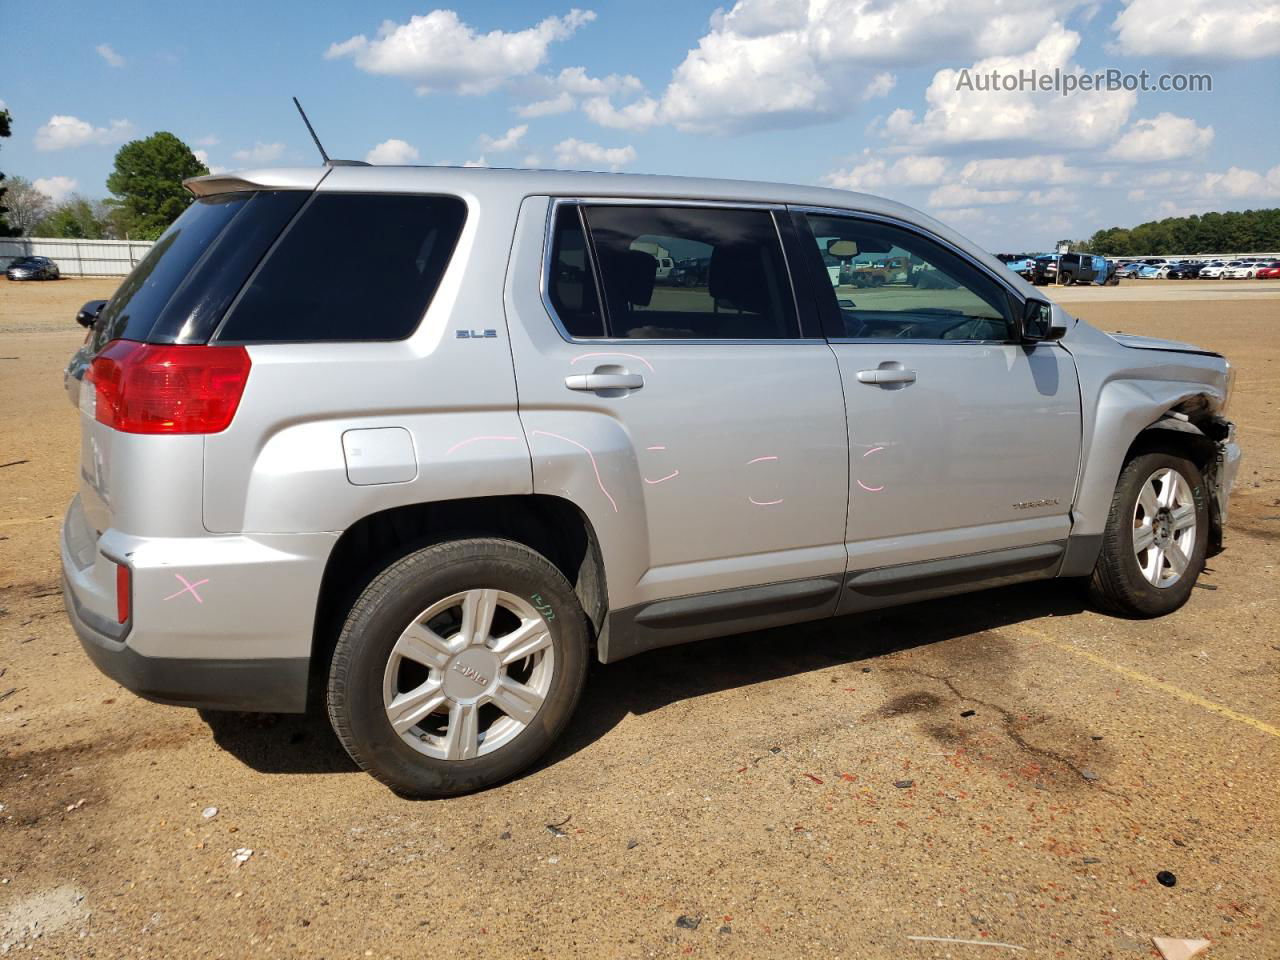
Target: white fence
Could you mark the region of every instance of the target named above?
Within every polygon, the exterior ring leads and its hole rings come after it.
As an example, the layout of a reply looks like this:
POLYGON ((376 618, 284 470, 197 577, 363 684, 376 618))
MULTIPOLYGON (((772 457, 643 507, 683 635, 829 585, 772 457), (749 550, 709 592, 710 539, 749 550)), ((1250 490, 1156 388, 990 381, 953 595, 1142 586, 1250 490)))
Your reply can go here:
POLYGON ((144 257, 153 245, 153 241, 131 240, 106 240, 31 238, 0 238, 0 272, 16 258, 28 256, 43 256, 54 260, 63 276, 125 276, 144 257))

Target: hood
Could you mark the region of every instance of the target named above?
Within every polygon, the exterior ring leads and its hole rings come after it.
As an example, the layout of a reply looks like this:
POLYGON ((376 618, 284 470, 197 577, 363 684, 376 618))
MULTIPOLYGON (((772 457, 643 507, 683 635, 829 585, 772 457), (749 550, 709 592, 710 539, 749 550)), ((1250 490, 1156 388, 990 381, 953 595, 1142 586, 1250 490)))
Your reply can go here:
POLYGON ((1186 353, 1211 356, 1221 356, 1221 354, 1182 342, 1122 333, 1111 333, 1107 335, 1123 346, 1135 349, 1186 353))

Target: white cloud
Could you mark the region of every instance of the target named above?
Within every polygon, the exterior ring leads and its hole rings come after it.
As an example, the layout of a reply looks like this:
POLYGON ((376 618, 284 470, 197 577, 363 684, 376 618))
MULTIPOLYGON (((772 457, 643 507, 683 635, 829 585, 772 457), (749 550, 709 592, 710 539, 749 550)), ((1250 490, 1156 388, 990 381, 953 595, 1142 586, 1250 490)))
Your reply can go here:
POLYGON ((651 127, 659 122, 660 102, 650 97, 644 97, 621 107, 614 107, 610 99, 605 96, 589 98, 583 105, 583 111, 588 118, 602 126, 618 129, 643 130, 651 127))
POLYGON ((1117 160, 1149 163, 1178 159, 1203 153, 1214 139, 1213 126, 1199 127, 1193 119, 1163 112, 1152 118, 1137 119, 1125 134, 1110 147, 1106 155, 1117 160))
POLYGON ((1075 202, 1076 198, 1073 194, 1060 187, 1055 187, 1048 190, 1032 190, 1027 193, 1024 201, 1034 206, 1044 206, 1065 207, 1075 202))
MULTIPOLYGON (((1052 143, 1079 148, 1100 146, 1113 139, 1124 125, 1138 98, 1133 91, 1078 91, 1066 97, 1052 91, 990 91, 957 89, 961 72, 950 68, 937 71, 926 92, 927 110, 918 121, 913 110, 898 109, 889 116, 881 132, 903 145, 969 144, 984 141, 1006 141, 1052 143)), ((1065 73, 1082 71, 1071 61, 1080 43, 1080 35, 1055 23, 1030 52, 1012 56, 994 56, 975 62, 968 70, 972 76, 989 75, 994 71, 1006 76, 1034 70, 1043 75, 1058 69, 1065 73)))
POLYGON ((495 30, 482 34, 461 20, 454 11, 438 9, 400 24, 385 20, 373 41, 361 34, 331 45, 324 56, 328 59, 351 57, 358 68, 371 73, 401 77, 412 82, 419 95, 442 90, 475 95, 491 91, 509 79, 530 74, 542 65, 553 42, 565 39, 595 18, 594 12, 574 9, 562 17, 549 17, 530 28, 513 32, 495 30))
POLYGON ((576 108, 576 99, 567 92, 561 92, 556 96, 536 101, 517 107, 516 111, 522 118, 533 118, 566 112, 576 108))
POLYGON ((483 155, 477 160, 468 160, 463 163, 463 168, 485 168, 489 166, 485 157, 483 155))
POLYGON ((826 183, 837 188, 862 191, 878 189, 889 186, 922 186, 940 183, 947 174, 948 164, 944 158, 933 156, 903 156, 890 162, 883 158, 869 158, 846 169, 834 171, 823 178, 826 183))
POLYGON ((560 142, 555 147, 556 162, 560 165, 580 169, 585 167, 594 169, 605 168, 611 171, 615 171, 634 162, 636 158, 636 150, 631 146, 607 148, 593 142, 586 142, 571 138, 560 142))
POLYGON ((102 58, 106 63, 115 68, 120 68, 125 66, 126 62, 125 58, 116 52, 109 44, 104 43, 96 46, 95 50, 102 58))
POLYGON ((35 189, 46 195, 55 203, 59 203, 65 199, 77 189, 79 183, 76 179, 65 176, 55 176, 46 178, 38 178, 32 182, 35 189))
POLYGON ((239 166, 259 166, 272 164, 281 158, 286 146, 280 142, 264 143, 256 141, 252 148, 236 151, 232 155, 233 161, 239 166))
POLYGON ((967 163, 960 172, 963 181, 977 185, 992 186, 1033 183, 1044 184, 1063 184, 1079 182, 1089 178, 1088 172, 1069 165, 1062 155, 1034 155, 1022 157, 1000 157, 976 159, 967 163))
POLYGON ((502 135, 496 138, 485 135, 481 136, 480 141, 481 149, 494 152, 506 152, 516 149, 522 139, 529 129, 527 123, 510 128, 502 135))
MULTIPOLYGON (((863 0, 741 0, 727 12, 719 11, 711 17, 711 29, 686 56, 658 101, 656 120, 690 131, 726 133, 759 128, 793 126, 851 112, 859 101, 887 94, 895 79, 882 68, 927 64, 942 58, 985 57, 1026 52, 1064 16, 1089 0, 1046 0, 1040 3, 1010 4, 1000 0, 902 0, 892 3, 863 0)), ((597 117, 617 119, 617 114, 597 108, 597 117)), ((649 120, 647 106, 636 119, 649 120)))
POLYGON ((1232 166, 1223 173, 1209 173, 1195 179, 1192 183, 1191 194, 1208 200, 1269 199, 1280 197, 1280 164, 1263 173, 1232 166))
POLYGON ((76 148, 90 144, 111 144, 125 141, 134 133, 135 127, 128 120, 111 120, 109 128, 94 127, 89 123, 71 115, 53 115, 46 124, 37 129, 34 139, 36 150, 49 151, 76 148))
POLYGON ((193 141, 198 146, 203 147, 219 145, 220 141, 218 137, 213 135, 207 135, 193 141))
POLYGON ((611 74, 604 77, 592 77, 587 74, 585 68, 579 66, 562 69, 553 82, 558 88, 572 95, 582 96, 593 95, 605 95, 630 91, 643 91, 643 85, 637 77, 630 75, 611 74))
POLYGON ((944 185, 930 192, 927 203, 930 207, 941 208, 964 208, 989 205, 1013 203, 1022 197, 1022 192, 1015 190, 984 190, 961 184, 952 183, 944 185))
POLYGON ((1180 0, 1172 5, 1165 0, 1127 0, 1125 8, 1117 16, 1111 27, 1116 32, 1115 51, 1124 55, 1145 56, 1189 57, 1224 60, 1266 57, 1280 53, 1280 6, 1273 0, 1236 0, 1224 3, 1219 0, 1180 0))
POLYGON ((391 138, 378 144, 367 152, 365 159, 368 163, 387 165, 409 165, 417 162, 420 156, 418 149, 401 139, 391 138))
POLYGON ((200 162, 208 166, 208 152, 202 149, 197 149, 192 151, 194 157, 200 162))

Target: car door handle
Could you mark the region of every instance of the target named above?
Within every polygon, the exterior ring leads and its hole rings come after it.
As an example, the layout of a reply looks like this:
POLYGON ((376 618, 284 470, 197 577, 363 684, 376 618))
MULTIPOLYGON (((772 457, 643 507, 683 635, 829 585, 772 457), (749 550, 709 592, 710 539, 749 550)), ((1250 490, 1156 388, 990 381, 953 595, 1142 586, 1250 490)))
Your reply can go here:
POLYGON ((584 391, 622 390, 634 390, 643 387, 644 382, 642 375, 627 373, 593 373, 587 374, 571 375, 565 378, 565 384, 569 389, 584 391))
POLYGON ((917 378, 915 370, 888 368, 862 370, 857 372, 858 382, 870 384, 897 383, 913 383, 917 378))

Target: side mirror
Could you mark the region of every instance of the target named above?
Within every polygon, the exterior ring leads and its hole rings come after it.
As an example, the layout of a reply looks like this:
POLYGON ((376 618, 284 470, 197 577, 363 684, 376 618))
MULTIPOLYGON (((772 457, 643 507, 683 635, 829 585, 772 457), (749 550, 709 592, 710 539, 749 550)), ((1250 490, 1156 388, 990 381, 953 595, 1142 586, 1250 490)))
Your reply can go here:
POLYGON ((1053 305, 1048 302, 1037 298, 1028 298, 1024 303, 1021 322, 1023 340, 1033 342, 1051 341, 1061 338, 1067 331, 1066 324, 1055 322, 1053 305))
POLYGON ((109 301, 100 299, 86 302, 80 309, 76 316, 76 322, 82 326, 87 328, 93 326, 102 310, 109 301))

